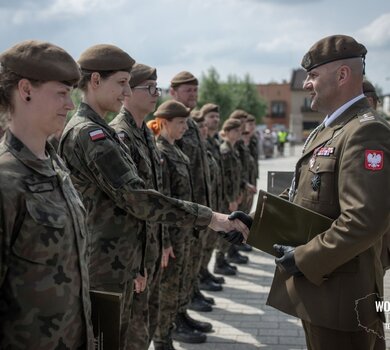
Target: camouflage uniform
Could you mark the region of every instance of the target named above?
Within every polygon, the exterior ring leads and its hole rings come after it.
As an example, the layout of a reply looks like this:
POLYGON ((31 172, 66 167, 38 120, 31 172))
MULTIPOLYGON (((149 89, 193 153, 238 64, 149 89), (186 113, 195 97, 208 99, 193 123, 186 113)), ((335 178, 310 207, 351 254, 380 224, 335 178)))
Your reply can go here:
POLYGON ((46 160, 40 160, 19 140, 8 130, 0 145, 0 194, 1 198, 0 223, 0 349, 38 349, 42 350, 61 349, 94 349, 90 310, 88 271, 88 255, 87 251, 88 233, 84 218, 85 210, 71 182, 68 171, 51 146, 47 143, 46 151, 51 157, 46 160))
POLYGON ((250 151, 248 146, 246 146, 243 140, 239 140, 235 145, 235 147, 239 155, 241 166, 241 187, 242 201, 239 205, 239 210, 247 212, 251 209, 247 207, 249 202, 248 197, 252 198, 253 196, 247 191, 249 191, 246 186, 248 183, 256 186, 256 182, 252 183, 250 180, 251 166, 253 166, 253 161, 250 160, 251 156, 250 151))
MULTIPOLYGON (((187 155, 190 160, 190 172, 193 183, 194 202, 204 205, 211 206, 211 201, 210 178, 210 173, 205 145, 201 138, 197 123, 190 117, 187 122, 188 128, 181 140, 177 142, 182 151, 187 155)), ((208 233, 204 232, 200 238, 194 237, 191 247, 191 251, 192 261, 194 261, 190 279, 195 281, 194 289, 198 289, 198 283, 197 279, 203 258, 203 249, 207 243, 208 233)))
MULTIPOLYGON (((229 203, 237 200, 242 190, 242 185, 243 181, 241 176, 242 172, 242 167, 239 154, 237 148, 230 145, 231 144, 224 140, 220 146, 221 160, 223 164, 223 168, 222 173, 224 184, 224 198, 222 207, 222 211, 226 213, 230 213, 229 207, 229 203)), ((226 253, 231 244, 223 240, 219 240, 219 250, 226 253)))
MULTIPOLYGON (((259 176, 259 169, 258 165, 259 155, 259 139, 256 133, 255 131, 255 134, 252 135, 249 142, 249 150, 254 160, 256 165, 255 167, 254 174, 256 179, 256 181, 259 176)), ((257 183, 253 183, 254 186, 257 183)))
MULTIPOLYGON (((169 336, 177 313, 180 308, 185 310, 189 300, 189 293, 193 284, 188 277, 191 261, 189 255, 193 233, 193 229, 189 228, 178 228, 174 226, 164 226, 165 230, 165 247, 172 246, 175 256, 174 260, 170 259, 168 267, 163 270, 160 287, 161 297, 159 323, 156 333, 155 340, 159 342, 164 342, 169 336)), ((163 161, 163 180, 164 194, 168 195, 172 197, 189 201, 193 199, 193 194, 192 183, 190 173, 190 162, 187 156, 179 149, 177 145, 171 145, 164 137, 159 136, 157 140, 157 146, 161 153, 163 161)))
MULTIPOLYGON (((128 337, 130 341, 128 342, 129 348, 137 349, 147 349, 155 331, 158 323, 160 270, 161 263, 162 241, 162 229, 161 224, 153 222, 147 221, 143 223, 143 235, 146 235, 145 260, 144 264, 147 270, 148 277, 145 292, 134 294, 132 306, 132 315, 128 337)), ((154 138, 146 124, 142 124, 141 128, 138 128, 133 116, 127 110, 123 108, 116 118, 109 124, 117 133, 119 137, 129 149, 132 160, 136 163, 138 174, 145 183, 145 188, 152 189, 162 192, 162 177, 160 160, 160 156, 155 143, 154 138)), ((137 230, 136 226, 133 230, 137 230)))
POLYGON ((212 214, 211 210, 203 206, 166 197, 153 190, 145 190, 143 180, 137 176, 137 168, 130 156, 130 151, 113 130, 104 120, 85 103, 81 103, 76 114, 67 125, 61 138, 59 151, 71 171, 72 179, 76 187, 82 194, 88 215, 87 222, 92 238, 90 273, 91 286, 95 289, 123 292, 125 304, 122 310, 122 323, 121 338, 122 348, 126 347, 126 334, 130 318, 130 306, 135 273, 140 267, 140 243, 144 237, 144 220, 164 222, 181 226, 194 226, 201 230, 209 224, 212 214))

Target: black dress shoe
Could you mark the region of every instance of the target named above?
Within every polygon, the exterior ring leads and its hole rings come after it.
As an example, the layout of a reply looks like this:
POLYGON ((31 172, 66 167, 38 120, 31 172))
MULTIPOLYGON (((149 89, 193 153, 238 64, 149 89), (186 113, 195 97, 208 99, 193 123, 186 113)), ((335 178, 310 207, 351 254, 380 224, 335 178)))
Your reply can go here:
POLYGON ((178 313, 176 317, 175 322, 175 328, 172 332, 172 339, 180 342, 189 343, 202 343, 206 342, 207 336, 204 334, 198 331, 193 329, 188 326, 182 313, 178 313))
POLYGON ((223 288, 222 285, 214 282, 210 279, 206 279, 204 280, 200 280, 199 285, 200 290, 211 291, 217 292, 218 291, 222 291, 223 288))
POLYGON ((212 331, 212 324, 208 322, 204 322, 197 320, 193 319, 186 311, 184 314, 183 312, 183 318, 184 318, 187 325, 189 327, 203 333, 208 333, 212 331))
POLYGON ((194 296, 188 308, 195 311, 202 312, 210 312, 213 310, 211 305, 204 300, 198 296, 194 296))

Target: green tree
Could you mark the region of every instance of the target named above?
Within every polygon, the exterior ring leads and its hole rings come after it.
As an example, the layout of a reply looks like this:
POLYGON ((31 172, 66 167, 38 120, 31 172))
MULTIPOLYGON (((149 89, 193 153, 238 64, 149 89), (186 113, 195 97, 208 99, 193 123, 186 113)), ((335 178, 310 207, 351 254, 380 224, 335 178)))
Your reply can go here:
POLYGON ((258 123, 261 123, 261 118, 265 115, 267 106, 265 102, 261 98, 258 93, 255 85, 247 73, 243 79, 241 79, 235 75, 229 75, 226 82, 222 82, 218 73, 214 67, 210 67, 206 74, 202 73, 199 91, 199 107, 207 103, 214 103, 220 106, 221 119, 224 120, 236 109, 242 109, 255 116, 258 123))

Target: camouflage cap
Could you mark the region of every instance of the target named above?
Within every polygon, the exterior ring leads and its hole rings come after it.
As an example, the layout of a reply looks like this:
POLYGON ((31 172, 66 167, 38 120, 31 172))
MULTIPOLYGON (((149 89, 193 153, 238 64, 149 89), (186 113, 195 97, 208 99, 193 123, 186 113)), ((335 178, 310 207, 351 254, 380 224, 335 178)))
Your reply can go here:
POLYGON ((327 63, 339 60, 360 57, 364 59, 367 52, 365 46, 359 43, 352 37, 344 35, 332 35, 324 38, 315 43, 303 57, 300 65, 308 71, 312 70, 314 68, 327 63))
POLYGON ((190 114, 190 115, 196 123, 201 123, 205 121, 205 116, 201 111, 197 110, 192 110, 190 114))
POLYGON ((81 69, 91 71, 130 71, 133 66, 135 62, 133 58, 129 56, 126 52, 119 48, 113 45, 105 44, 98 44, 100 45, 95 45, 89 48, 83 52, 78 60, 81 69))
POLYGON ((241 124, 242 124, 240 120, 238 119, 228 119, 223 123, 222 130, 225 131, 229 131, 237 128, 241 128, 241 124))
POLYGON ((29 40, 18 43, 5 51, 0 56, 0 60, 1 66, 25 78, 43 81, 57 81, 66 82, 70 85, 75 85, 80 78, 80 71, 74 59, 63 49, 50 43, 41 41, 29 40))
POLYGON ((161 104, 154 113, 153 115, 156 117, 162 118, 170 120, 177 117, 188 117, 190 114, 190 109, 186 107, 185 106, 185 105, 177 101, 173 100, 168 100, 161 104))
POLYGON ((203 105, 201 109, 200 108, 200 112, 204 115, 209 114, 207 113, 214 112, 219 113, 219 106, 215 104, 211 103, 206 103, 208 104, 203 105))
POLYGON ((228 118, 229 119, 237 119, 241 120, 243 119, 247 119, 249 114, 243 110, 239 109, 237 109, 232 112, 228 118))
POLYGON ((379 98, 376 92, 376 90, 374 86, 370 81, 366 80, 364 80, 363 83, 363 92, 365 96, 371 97, 378 101, 379 101, 379 98))
POLYGON ((171 81, 171 87, 173 88, 183 84, 194 85, 198 85, 198 81, 196 77, 194 75, 187 71, 183 71, 181 72, 180 72, 173 77, 171 81))
POLYGON ((137 86, 141 84, 143 82, 147 80, 157 80, 157 77, 156 68, 151 67, 143 64, 137 63, 135 63, 131 70, 131 74, 130 85, 132 88, 137 86))

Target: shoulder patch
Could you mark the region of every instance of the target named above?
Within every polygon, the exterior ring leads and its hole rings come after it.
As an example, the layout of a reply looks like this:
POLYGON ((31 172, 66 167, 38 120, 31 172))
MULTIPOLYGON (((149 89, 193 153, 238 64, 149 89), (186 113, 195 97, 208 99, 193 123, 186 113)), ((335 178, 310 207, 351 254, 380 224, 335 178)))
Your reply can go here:
POLYGON ((377 171, 382 169, 384 164, 383 155, 383 151, 377 150, 365 150, 365 169, 370 170, 377 171))
POLYGON ((89 135, 92 141, 95 141, 99 140, 107 138, 106 137, 106 136, 102 129, 96 129, 98 130, 91 131, 90 130, 89 135))

